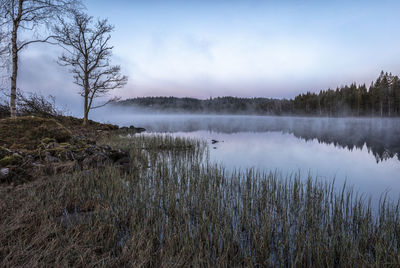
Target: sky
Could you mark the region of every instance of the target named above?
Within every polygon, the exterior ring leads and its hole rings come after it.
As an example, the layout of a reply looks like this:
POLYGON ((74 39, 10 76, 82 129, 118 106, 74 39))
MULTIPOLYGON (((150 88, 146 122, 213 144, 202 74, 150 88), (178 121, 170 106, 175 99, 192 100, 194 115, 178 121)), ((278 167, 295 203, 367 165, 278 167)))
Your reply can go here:
MULTIPOLYGON (((311 0, 203 0, 199 1, 183 0, 162 1, 152 0, 131 1, 115 0, 86 0, 87 13, 96 18, 107 18, 115 27, 111 41, 114 46, 112 63, 121 65, 123 73, 129 76, 129 83, 122 89, 115 90, 112 94, 124 98, 151 96, 169 96, 205 98, 223 96, 288 98, 309 91, 315 92, 354 82, 370 84, 383 70, 400 75, 400 1, 342 0, 321 1, 311 0)), ((22 52, 19 82, 20 89, 55 95, 58 103, 72 110, 81 101, 71 75, 67 69, 55 63, 61 52, 59 48, 48 45, 34 45, 22 52)))

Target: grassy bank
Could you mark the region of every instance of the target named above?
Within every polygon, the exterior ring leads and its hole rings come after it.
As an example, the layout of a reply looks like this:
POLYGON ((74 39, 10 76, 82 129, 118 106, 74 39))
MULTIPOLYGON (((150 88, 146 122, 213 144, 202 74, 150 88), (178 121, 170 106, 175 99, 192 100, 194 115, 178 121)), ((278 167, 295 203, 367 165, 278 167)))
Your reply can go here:
POLYGON ((350 188, 343 187, 342 191, 334 191, 333 185, 312 180, 302 181, 298 178, 281 178, 276 174, 251 171, 229 174, 221 167, 209 162, 207 145, 202 142, 166 136, 143 136, 123 137, 115 135, 98 142, 130 150, 131 162, 131 172, 124 173, 112 166, 100 169, 43 179, 15 187, 0 187, 0 252, 1 266, 63 265, 86 266, 247 266, 365 267, 400 266, 400 219, 399 204, 391 204, 382 199, 379 210, 375 216, 366 197, 355 195, 350 188))

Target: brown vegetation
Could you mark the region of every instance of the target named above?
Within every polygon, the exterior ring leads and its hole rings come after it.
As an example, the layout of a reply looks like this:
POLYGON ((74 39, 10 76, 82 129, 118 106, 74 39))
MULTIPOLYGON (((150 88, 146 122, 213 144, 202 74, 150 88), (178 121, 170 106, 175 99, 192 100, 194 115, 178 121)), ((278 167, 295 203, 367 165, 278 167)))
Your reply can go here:
POLYGON ((0 145, 12 149, 16 149, 35 150, 41 144, 42 140, 46 138, 55 140, 58 142, 68 142, 72 137, 71 131, 53 119, 48 119, 30 116, 26 117, 20 117, 13 119, 9 118, 0 120, 0 145))
POLYGON ((346 187, 337 192, 335 186, 312 180, 284 179, 273 173, 260 173, 252 171, 227 174, 224 169, 207 161, 207 148, 203 142, 163 136, 123 136, 115 135, 98 141, 119 148, 130 149, 130 172, 125 172, 112 166, 41 179, 15 187, 0 187, 0 266, 37 266, 122 267, 252 266, 261 267, 399 267, 400 229, 399 204, 393 204, 382 198, 379 208, 372 208, 364 196, 358 196, 346 187))
MULTIPOLYGON (((124 170, 129 169, 129 156, 127 152, 120 149, 116 150, 106 145, 96 145, 96 141, 104 136, 108 136, 111 132, 119 129, 117 125, 101 124, 96 122, 90 121, 88 127, 82 127, 82 119, 62 116, 58 116, 51 118, 43 118, 32 116, 24 116, 24 117, 0 119, 0 183, 13 184, 19 184, 37 179, 44 176, 67 173, 71 173, 77 170, 89 170, 93 168, 98 168, 106 165, 113 164, 124 170)), ((131 128, 130 132, 135 133, 136 128, 131 128)))

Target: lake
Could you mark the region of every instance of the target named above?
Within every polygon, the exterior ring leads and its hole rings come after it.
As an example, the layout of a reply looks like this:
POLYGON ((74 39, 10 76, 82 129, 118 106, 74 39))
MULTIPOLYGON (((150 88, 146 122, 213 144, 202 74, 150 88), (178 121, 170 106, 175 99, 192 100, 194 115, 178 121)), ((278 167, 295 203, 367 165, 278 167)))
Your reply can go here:
POLYGON ((167 133, 171 135, 204 139, 210 144, 210 160, 220 163, 229 170, 254 168, 262 170, 277 172, 284 177, 300 174, 301 178, 306 178, 310 175, 319 180, 335 181, 336 186, 342 186, 345 181, 349 185, 354 186, 354 190, 371 196, 375 202, 383 192, 388 192, 389 198, 397 200, 400 195, 400 119, 342 118, 273 117, 269 116, 196 115, 131 114, 121 114, 114 116, 110 113, 94 114, 93 119, 125 126, 133 125, 146 128, 146 135, 167 133), (213 144, 212 140, 219 141, 213 144))

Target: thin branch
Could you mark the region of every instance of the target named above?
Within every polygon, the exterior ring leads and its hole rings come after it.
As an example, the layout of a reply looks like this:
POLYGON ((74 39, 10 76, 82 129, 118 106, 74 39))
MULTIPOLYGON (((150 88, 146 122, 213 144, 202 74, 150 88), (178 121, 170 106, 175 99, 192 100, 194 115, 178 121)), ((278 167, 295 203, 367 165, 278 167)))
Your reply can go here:
POLYGON ((95 109, 103 107, 113 102, 116 102, 120 100, 122 98, 118 97, 115 97, 111 99, 100 105, 99 105, 92 107, 91 108, 91 109, 95 109))
POLYGON ((42 40, 34 40, 28 41, 20 45, 17 51, 19 51, 23 49, 25 47, 31 44, 36 43, 45 43, 55 45, 59 44, 55 42, 51 42, 47 40, 51 39, 56 37, 54 36, 50 36, 42 40))

